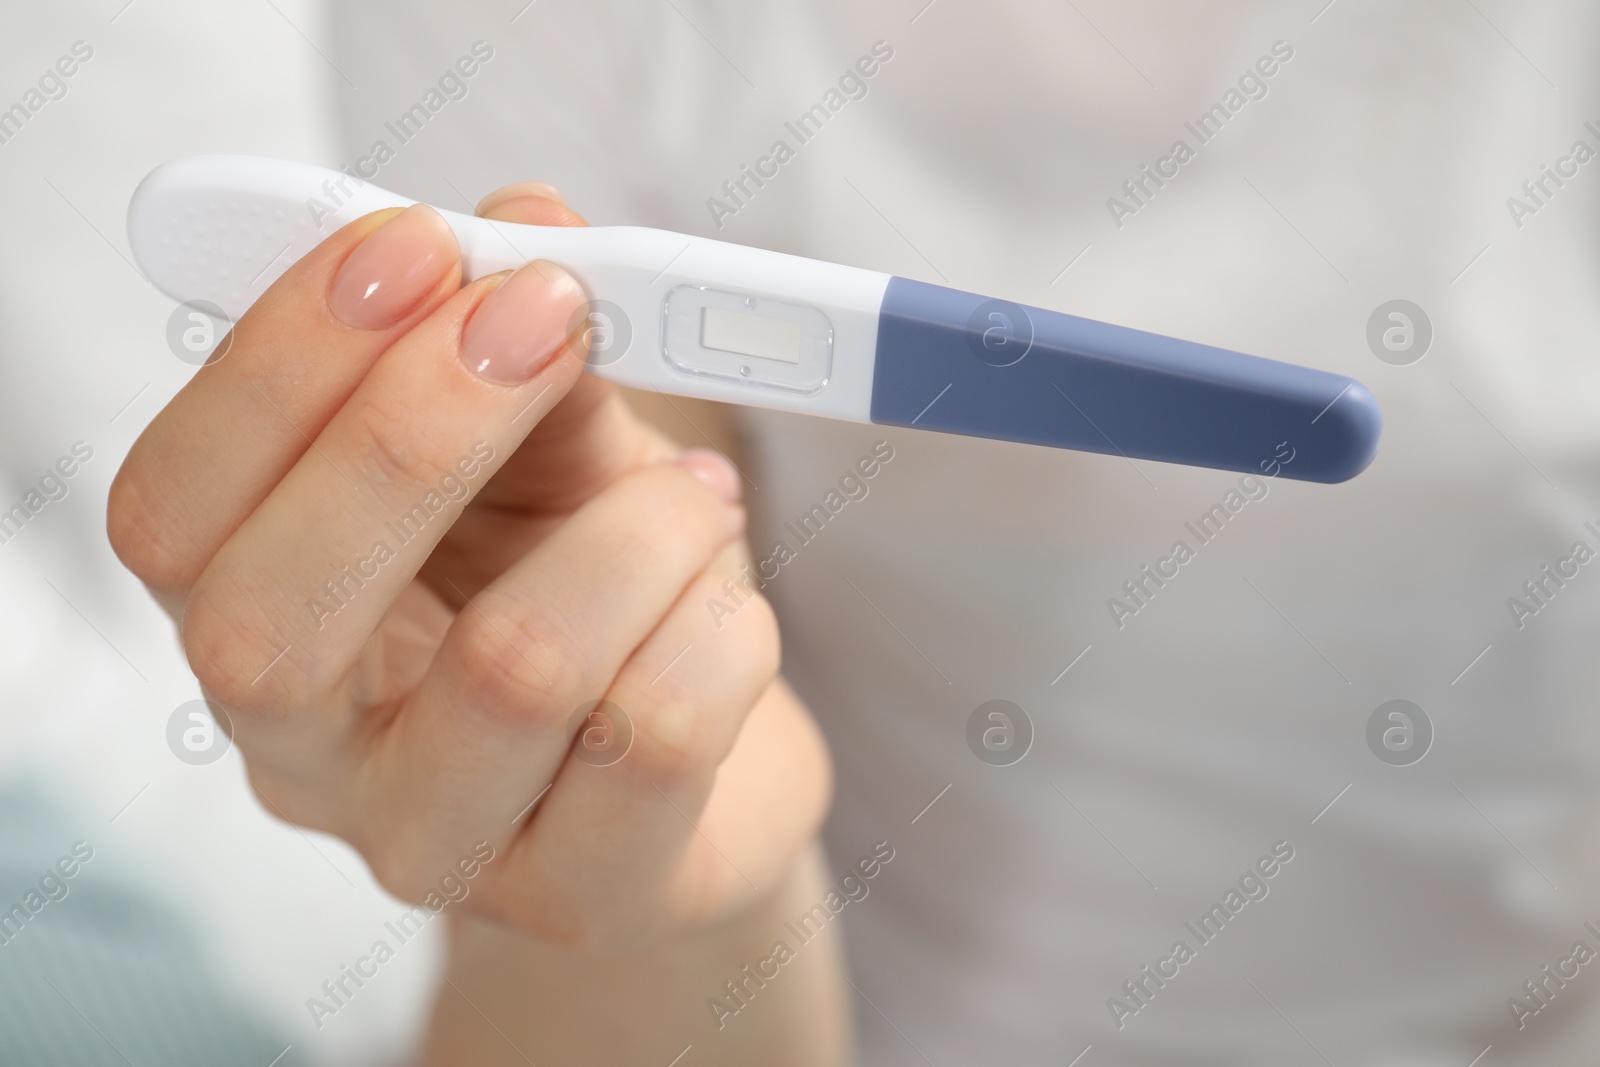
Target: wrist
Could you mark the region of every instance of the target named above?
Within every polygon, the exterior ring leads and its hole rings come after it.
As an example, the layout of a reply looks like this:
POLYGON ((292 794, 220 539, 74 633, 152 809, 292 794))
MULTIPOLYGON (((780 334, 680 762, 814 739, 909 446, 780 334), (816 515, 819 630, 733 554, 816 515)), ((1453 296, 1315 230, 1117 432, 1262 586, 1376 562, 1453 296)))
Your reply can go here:
POLYGON ((447 981, 440 990, 423 1063, 511 1063, 555 1061, 592 1062, 659 1057, 665 1063, 693 1044, 696 1064, 750 1063, 812 1067, 842 1063, 850 1040, 842 948, 836 923, 801 941, 788 926, 827 893, 820 847, 809 846, 783 881, 720 921, 632 950, 565 949, 541 943, 506 928, 463 917, 452 918, 447 981))

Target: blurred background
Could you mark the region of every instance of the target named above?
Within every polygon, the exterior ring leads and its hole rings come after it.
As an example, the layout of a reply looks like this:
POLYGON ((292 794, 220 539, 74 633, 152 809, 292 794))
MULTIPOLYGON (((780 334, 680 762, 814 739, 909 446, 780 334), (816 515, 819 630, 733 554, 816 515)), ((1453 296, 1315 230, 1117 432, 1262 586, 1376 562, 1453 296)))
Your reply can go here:
MULTIPOLYGON (((100 862, 128 864, 196 926, 213 975, 287 1044, 319 1062, 388 1063, 403 1057, 425 1020, 440 954, 430 930, 320 1030, 304 1004, 398 909, 341 842, 284 826, 250 796, 237 752, 197 767, 174 756, 167 724, 198 692, 166 619, 112 556, 104 535, 105 489, 136 434, 194 370, 165 341, 172 306, 132 266, 122 225, 129 194, 150 168, 178 154, 236 152, 351 165, 477 41, 494 57, 373 180, 458 211, 513 179, 553 181, 591 222, 659 226, 834 260, 1332 370, 1363 379, 1384 405, 1387 435, 1374 468, 1345 487, 1280 482, 1123 629, 1106 604, 1237 480, 1234 476, 893 430, 896 461, 771 591, 785 625, 786 670, 828 730, 841 780, 827 843, 844 863, 885 837, 899 850, 892 873, 847 921, 866 1063, 1103 1063, 1576 1064, 1595 1045, 1600 977, 1577 983, 1524 1033, 1505 1003, 1598 920, 1595 693, 1600 581, 1585 574, 1522 628, 1506 603, 1600 518, 1595 167, 1527 192, 1579 139, 1600 150, 1593 5, 1479 0, 1189 3, 592 3, 558 0, 422 4, 117 0, 7 8, 0 16, 0 108, 12 105, 80 41, 92 56, 0 146, 0 507, 16 502, 79 440, 93 450, 68 489, 0 548, 0 776, 58 794, 100 862), (1249 923, 1123 1031, 1105 1004, 1277 840, 1299 851, 1249 923), (707 203, 880 40, 894 57, 760 193, 722 221, 707 203), (1034 750, 1007 769, 975 760, 964 742, 967 717, 990 699, 1013 700, 1033 717, 1034 750), (1431 723, 1427 760, 1394 762, 1368 745, 1368 720, 1390 699, 1412 700, 1431 723), (1208 144, 1185 129, 1281 43, 1293 53, 1208 144), (1432 337, 1421 353, 1379 353, 1368 322, 1395 299, 1421 310, 1432 337), (1185 138, 1196 157, 1142 203, 1122 189, 1185 138)), ((880 434, 808 419, 741 413, 754 451, 756 543, 807 508, 880 434)), ((42 871, 62 849, 44 844, 15 863, 42 871)), ((0 946, 0 981, 34 981, 0 946)))

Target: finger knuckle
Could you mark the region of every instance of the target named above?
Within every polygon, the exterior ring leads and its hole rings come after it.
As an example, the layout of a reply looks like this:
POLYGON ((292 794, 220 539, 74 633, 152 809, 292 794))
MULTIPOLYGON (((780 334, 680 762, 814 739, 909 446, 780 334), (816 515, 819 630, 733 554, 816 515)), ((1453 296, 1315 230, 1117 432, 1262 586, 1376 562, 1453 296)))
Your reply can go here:
POLYGON ((181 589, 192 581, 194 564, 190 555, 175 543, 180 525, 164 521, 151 499, 144 479, 124 468, 113 481, 109 491, 107 505, 107 533, 112 549, 129 571, 152 588, 159 590, 181 589))
MULTIPOLYGON (((744 692, 752 703, 778 673, 779 644, 776 620, 769 603, 757 594, 749 594, 722 632, 705 636, 703 654, 717 657, 716 669, 737 677, 721 678, 715 693, 707 693, 694 683, 687 672, 666 671, 649 684, 648 713, 641 716, 636 747, 642 771, 657 781, 680 781, 702 775, 725 760, 748 707, 731 707, 744 692)), ((702 575, 688 589, 689 603, 696 604, 724 592, 711 575, 702 575)))
POLYGON ((701 776, 714 768, 720 761, 709 747, 708 710, 702 701, 691 698, 662 700, 653 706, 648 716, 640 720, 629 757, 634 771, 659 788, 668 789, 701 776))
POLYGON ((357 480, 370 485, 381 495, 414 493, 421 487, 433 485, 448 472, 431 454, 421 442, 426 440, 416 433, 417 420, 407 412, 391 406, 391 402, 371 401, 356 408, 357 438, 361 452, 362 478, 357 480))
POLYGON ((725 655, 743 671, 768 680, 777 673, 781 659, 781 636, 776 614, 770 602, 749 582, 741 583, 719 582, 715 576, 703 573, 689 588, 691 603, 708 605, 706 624, 714 630, 706 639, 718 641, 718 649, 726 649, 725 655))
POLYGON ((758 592, 749 596, 733 618, 728 620, 730 635, 741 642, 741 651, 751 665, 751 670, 766 681, 776 676, 781 664, 781 633, 776 613, 770 602, 758 592))
POLYGON ((280 644, 276 648, 240 622, 245 613, 236 607, 237 599, 216 589, 215 584, 202 580, 186 606, 179 635, 191 669, 206 694, 234 714, 267 718, 285 714, 284 680, 292 667, 276 659, 289 651, 280 644), (271 664, 279 670, 270 682, 263 679, 264 670, 271 664))
POLYGON ((577 698, 582 684, 582 651, 569 629, 548 618, 535 618, 486 594, 462 618, 458 649, 460 695, 469 711, 498 725, 518 730, 549 728, 577 698))
POLYGON ((637 717, 633 745, 628 757, 633 761, 635 771, 662 788, 698 777, 711 770, 721 761, 717 716, 705 699, 705 694, 692 692, 681 686, 653 699, 647 712, 637 717))

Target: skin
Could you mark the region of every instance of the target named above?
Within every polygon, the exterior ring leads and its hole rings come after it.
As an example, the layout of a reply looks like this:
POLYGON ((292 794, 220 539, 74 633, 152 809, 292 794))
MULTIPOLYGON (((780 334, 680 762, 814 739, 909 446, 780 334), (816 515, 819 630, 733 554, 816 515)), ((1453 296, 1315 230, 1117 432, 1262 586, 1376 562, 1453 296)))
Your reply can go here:
MULTIPOLYGON (((111 487, 108 524, 112 547, 178 623, 183 646, 209 702, 226 713, 256 794, 280 818, 349 840, 390 893, 425 905, 447 875, 470 891, 448 905, 454 950, 424 1054, 429 1063, 666 1062, 692 1042, 695 1063, 842 1063, 848 1027, 841 958, 832 928, 720 1030, 705 1006, 741 968, 768 955, 785 922, 827 891, 815 840, 832 785, 825 747, 810 715, 778 675, 780 637, 770 608, 757 595, 718 628, 704 604, 746 561, 737 474, 712 450, 685 452, 605 382, 582 374, 582 339, 570 338, 529 382, 507 385, 480 378, 457 357, 468 322, 504 274, 462 286, 454 238, 445 238, 438 281, 391 325, 357 330, 329 310, 337 270, 393 211, 351 223, 290 269, 241 319, 223 359, 204 366, 142 434, 111 487), (340 565, 357 559, 481 442, 493 450, 468 499, 447 506, 329 618, 307 608, 340 565), (602 697, 624 710, 634 737, 623 758, 602 767, 578 758, 579 706, 602 697)), ((584 225, 550 187, 527 183, 490 194, 479 212, 508 222, 584 225)), ((559 267, 525 266, 558 288, 559 267)))

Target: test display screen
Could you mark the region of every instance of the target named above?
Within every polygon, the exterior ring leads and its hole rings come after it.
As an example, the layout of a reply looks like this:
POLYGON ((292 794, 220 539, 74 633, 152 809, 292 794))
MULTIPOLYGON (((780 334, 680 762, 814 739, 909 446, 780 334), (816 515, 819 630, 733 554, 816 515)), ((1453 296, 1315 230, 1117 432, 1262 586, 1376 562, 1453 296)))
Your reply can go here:
POLYGON ((796 322, 738 311, 703 307, 701 323, 701 344, 705 348, 748 356, 799 364, 802 357, 802 325, 796 322))

